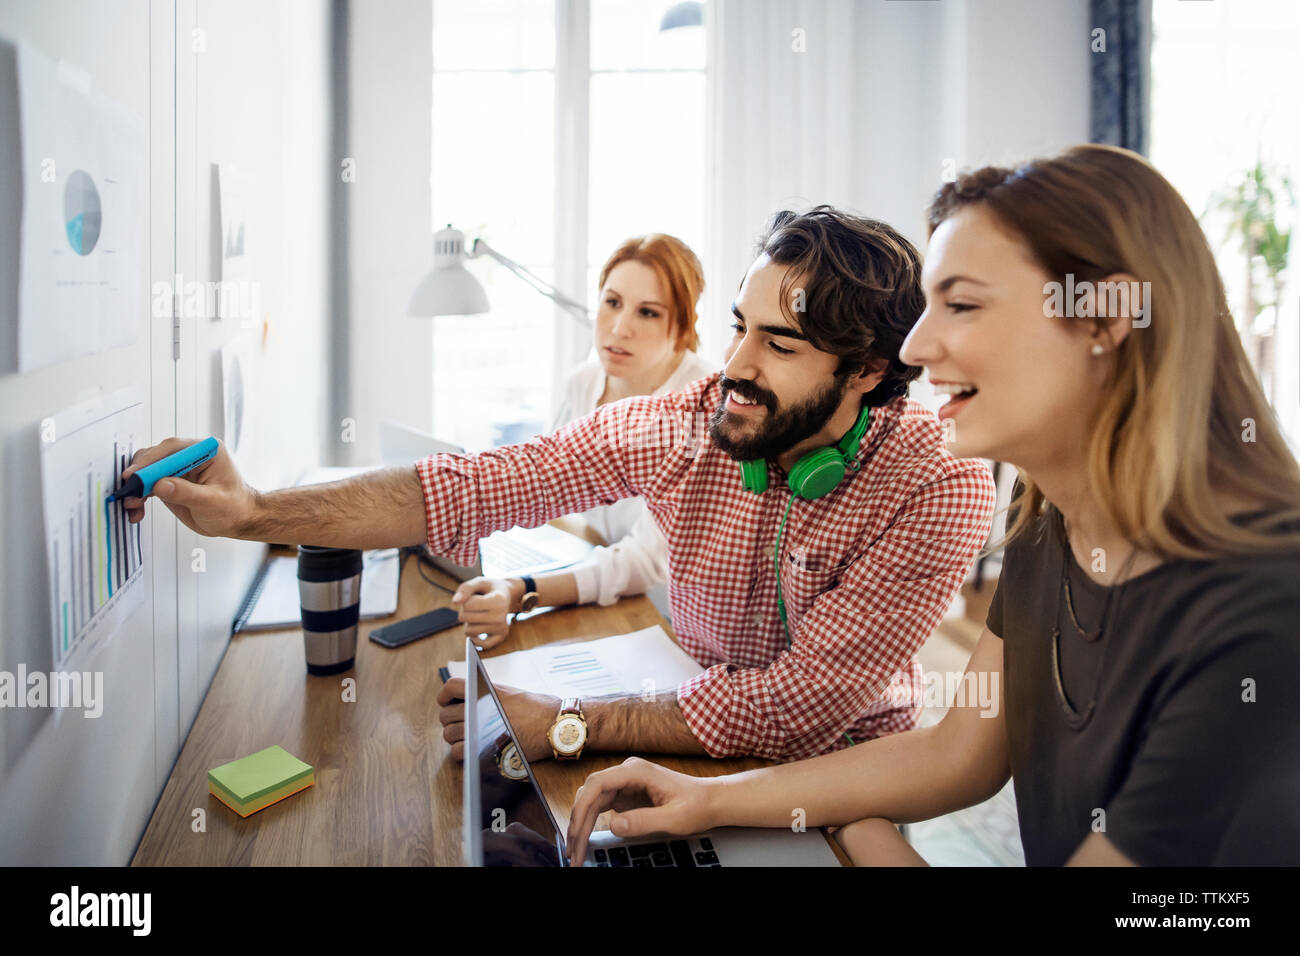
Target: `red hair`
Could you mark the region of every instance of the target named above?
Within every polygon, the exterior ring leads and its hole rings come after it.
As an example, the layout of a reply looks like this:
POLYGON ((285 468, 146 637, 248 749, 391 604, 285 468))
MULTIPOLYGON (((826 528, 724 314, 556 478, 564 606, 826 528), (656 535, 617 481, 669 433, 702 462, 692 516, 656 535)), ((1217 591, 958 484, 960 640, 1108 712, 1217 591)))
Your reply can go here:
POLYGON ((623 242, 606 261, 599 275, 599 288, 603 289, 610 273, 616 266, 626 261, 637 261, 653 269, 667 293, 670 324, 674 331, 677 349, 695 351, 699 346, 699 338, 695 327, 697 319, 696 306, 705 284, 702 268, 697 256, 684 242, 668 234, 652 233, 644 236, 631 238, 623 242))

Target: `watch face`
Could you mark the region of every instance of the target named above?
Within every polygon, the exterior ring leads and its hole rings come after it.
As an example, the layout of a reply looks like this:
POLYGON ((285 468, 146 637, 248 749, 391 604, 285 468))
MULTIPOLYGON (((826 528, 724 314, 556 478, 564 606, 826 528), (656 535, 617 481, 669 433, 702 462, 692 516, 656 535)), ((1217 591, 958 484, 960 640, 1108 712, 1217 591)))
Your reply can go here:
POLYGON ((586 739, 586 728, 582 721, 573 715, 566 715, 553 726, 550 736, 552 745, 556 751, 566 754, 575 753, 581 749, 586 739))
POLYGON ((511 741, 500 753, 498 759, 498 765, 503 776, 512 780, 519 780, 526 779, 527 774, 516 745, 511 741))
POLYGON ((525 595, 521 601, 521 613, 533 610, 537 606, 539 599, 537 592, 530 592, 525 595))

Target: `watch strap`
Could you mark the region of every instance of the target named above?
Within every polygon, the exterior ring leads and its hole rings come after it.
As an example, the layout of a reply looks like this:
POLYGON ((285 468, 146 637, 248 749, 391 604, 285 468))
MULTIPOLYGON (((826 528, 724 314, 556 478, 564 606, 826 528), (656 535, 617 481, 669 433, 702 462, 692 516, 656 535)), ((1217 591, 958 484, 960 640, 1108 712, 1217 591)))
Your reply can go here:
POLYGON ((536 589, 536 584, 534 580, 531 576, 521 575, 519 579, 523 582, 523 592, 520 598, 519 609, 519 613, 525 613, 531 611, 536 608, 539 602, 539 596, 536 589))

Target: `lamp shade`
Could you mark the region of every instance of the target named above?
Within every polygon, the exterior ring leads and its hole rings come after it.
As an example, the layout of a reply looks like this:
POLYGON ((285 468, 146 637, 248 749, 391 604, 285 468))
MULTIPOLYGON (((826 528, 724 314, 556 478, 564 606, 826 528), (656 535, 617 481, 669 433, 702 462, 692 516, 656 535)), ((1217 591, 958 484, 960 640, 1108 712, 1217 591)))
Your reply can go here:
POLYGON ((465 267, 464 237, 462 232, 449 226, 433 234, 434 264, 432 271, 423 278, 412 295, 408 308, 408 315, 418 317, 478 314, 489 312, 489 303, 482 285, 465 267))
POLYGON ((680 28, 694 26, 702 26, 704 22, 704 11, 703 4, 697 0, 682 0, 671 7, 663 14, 659 28, 660 32, 680 28))

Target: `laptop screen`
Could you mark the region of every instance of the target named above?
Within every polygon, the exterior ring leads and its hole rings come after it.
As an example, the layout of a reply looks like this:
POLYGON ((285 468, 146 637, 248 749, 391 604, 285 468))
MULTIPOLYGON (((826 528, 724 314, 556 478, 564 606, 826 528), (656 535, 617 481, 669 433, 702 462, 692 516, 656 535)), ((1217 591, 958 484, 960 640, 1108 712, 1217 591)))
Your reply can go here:
POLYGON ((563 838, 508 724, 475 647, 467 639, 467 704, 465 753, 466 797, 465 846, 467 863, 472 866, 505 867, 557 867, 563 865, 563 838))

